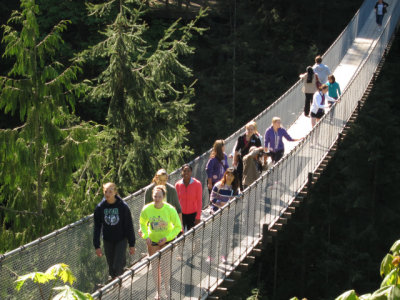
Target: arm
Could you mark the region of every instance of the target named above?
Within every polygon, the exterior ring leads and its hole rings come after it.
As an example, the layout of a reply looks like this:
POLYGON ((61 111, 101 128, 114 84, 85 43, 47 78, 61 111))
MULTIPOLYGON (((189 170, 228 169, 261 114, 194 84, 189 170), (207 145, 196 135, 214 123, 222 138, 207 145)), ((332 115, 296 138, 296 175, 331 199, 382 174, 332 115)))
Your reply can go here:
POLYGON ((215 159, 212 159, 210 158, 206 166, 207 180, 207 185, 209 190, 213 189, 212 188, 212 178, 213 174, 212 173, 214 166, 215 159))
POLYGON ((337 87, 338 95, 340 96, 341 95, 341 91, 340 86, 337 82, 337 87))
POLYGON ((218 192, 219 188, 218 187, 218 183, 216 183, 212 189, 210 196, 210 201, 215 205, 217 205, 218 199, 218 194, 219 196, 218 192))
POLYGON ((176 189, 172 185, 167 183, 167 202, 173 206, 174 206, 178 214, 180 214, 182 213, 181 206, 179 201, 178 196, 176 189))
POLYGON ((148 225, 148 221, 149 223, 148 217, 146 213, 146 211, 142 210, 139 221, 141 230, 142 232, 142 238, 146 240, 148 237, 149 239, 148 225))
POLYGON ((97 206, 94 213, 94 223, 93 240, 93 244, 95 249, 100 249, 100 233, 102 228, 101 215, 101 210, 99 206, 97 206))
POLYGON ((282 129, 282 136, 283 136, 289 141, 295 141, 287 132, 284 128, 280 128, 282 129))
POLYGON ((234 167, 238 165, 239 155, 239 151, 243 146, 242 147, 241 137, 239 137, 236 143, 236 145, 233 158, 233 165, 234 167))
POLYGON ((202 204, 202 186, 200 182, 198 182, 198 183, 196 186, 196 198, 195 200, 197 204, 196 217, 195 224, 197 224, 199 223, 201 218, 202 204))
POLYGON ((144 200, 144 205, 148 204, 152 202, 152 192, 154 185, 155 184, 151 184, 145 191, 144 200))
POLYGON ((166 239, 168 241, 172 240, 174 238, 182 231, 182 227, 181 222, 177 213, 175 209, 171 209, 170 212, 170 222, 172 222, 173 226, 173 230, 167 234, 166 239))

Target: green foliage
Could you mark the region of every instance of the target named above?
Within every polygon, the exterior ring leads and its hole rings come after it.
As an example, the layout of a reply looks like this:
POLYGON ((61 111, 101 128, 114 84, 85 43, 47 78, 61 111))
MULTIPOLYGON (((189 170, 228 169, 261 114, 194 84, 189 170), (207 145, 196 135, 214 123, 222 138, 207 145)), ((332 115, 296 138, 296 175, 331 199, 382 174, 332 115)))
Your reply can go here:
POLYGON ((38 285, 40 291, 40 295, 42 299, 46 299, 43 293, 41 286, 46 283, 53 281, 53 290, 60 291, 53 299, 52 297, 52 291, 49 295, 48 299, 58 300, 61 299, 80 300, 89 299, 93 299, 90 294, 82 292, 71 287, 67 285, 60 287, 54 287, 59 279, 64 283, 68 282, 71 286, 74 282, 75 278, 70 269, 68 265, 60 263, 50 267, 45 273, 41 272, 35 272, 20 276, 18 278, 15 282, 16 282, 16 290, 19 291, 27 280, 31 280, 38 285))
POLYGON ((194 25, 204 15, 204 11, 194 20, 185 25, 180 25, 179 20, 168 27, 153 48, 146 39, 145 35, 149 28, 142 18, 144 11, 141 2, 120 0, 88 5, 90 14, 100 18, 106 17, 116 9, 118 12, 113 22, 102 31, 104 40, 78 55, 88 63, 97 59, 104 59, 108 62, 100 75, 91 80, 87 80, 85 85, 90 101, 108 102, 107 125, 97 155, 103 157, 100 168, 108 173, 108 177, 118 185, 122 194, 134 191, 148 182, 156 169, 162 167, 172 170, 182 163, 184 157, 191 154, 190 149, 184 145, 188 132, 185 126, 188 121, 188 114, 194 107, 188 102, 194 93, 193 84, 186 81, 192 74, 191 70, 179 61, 179 56, 193 54, 194 48, 187 45, 194 32, 200 33, 204 31, 194 25))
MULTIPOLYGON (((18 114, 23 125, 13 129, 0 130, 0 167, 1 183, 0 208, 4 210, 1 226, 5 228, 11 227, 15 234, 14 238, 18 244, 26 242, 50 229, 49 224, 54 228, 59 226, 59 208, 68 197, 69 192, 67 187, 71 184, 72 173, 81 166, 95 144, 94 135, 97 129, 89 124, 83 123, 73 115, 75 86, 73 82, 80 70, 79 61, 67 67, 56 60, 57 51, 63 42, 61 35, 69 22, 63 20, 54 26, 49 34, 41 36, 36 17, 39 13, 39 9, 34 0, 22 0, 21 5, 21 12, 14 10, 7 24, 3 26, 4 32, 3 42, 6 46, 3 56, 15 61, 7 75, 0 77, 0 107, 5 113, 18 114)), ((6 236, 8 231, 2 231, 0 235, 6 236)))

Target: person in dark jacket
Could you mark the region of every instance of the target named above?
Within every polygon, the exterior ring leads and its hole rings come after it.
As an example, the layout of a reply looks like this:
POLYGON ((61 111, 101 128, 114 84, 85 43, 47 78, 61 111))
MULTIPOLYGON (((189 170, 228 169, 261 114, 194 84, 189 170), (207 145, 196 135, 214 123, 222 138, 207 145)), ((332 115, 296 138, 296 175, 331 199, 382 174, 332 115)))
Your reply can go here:
POLYGON ((100 245, 100 233, 103 232, 103 245, 111 279, 123 274, 124 268, 126 264, 126 252, 127 242, 129 245, 129 252, 132 256, 135 252, 135 236, 131 213, 127 204, 117 194, 117 186, 113 183, 110 182, 103 185, 103 189, 104 197, 100 203, 96 206, 94 213, 94 229, 93 242, 97 256, 101 258, 103 254, 100 245))
POLYGON ((241 189, 243 189, 242 183, 243 167, 243 157, 248 154, 250 147, 254 146, 259 147, 261 146, 261 140, 258 133, 257 128, 256 122, 252 121, 247 123, 245 127, 246 130, 244 135, 239 136, 236 144, 235 151, 233 159, 233 167, 237 168, 238 177, 241 189))
POLYGON ((376 22, 380 32, 381 28, 384 15, 387 11, 387 6, 388 8, 389 4, 381 0, 378 0, 375 5, 376 18, 376 22))

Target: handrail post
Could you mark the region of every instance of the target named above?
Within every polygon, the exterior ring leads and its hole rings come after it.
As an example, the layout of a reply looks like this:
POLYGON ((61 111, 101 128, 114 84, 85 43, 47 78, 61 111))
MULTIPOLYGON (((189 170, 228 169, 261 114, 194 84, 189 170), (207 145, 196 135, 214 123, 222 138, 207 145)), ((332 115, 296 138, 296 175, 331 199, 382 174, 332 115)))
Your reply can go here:
POLYGON ((308 180, 307 184, 308 192, 311 190, 312 184, 312 180, 313 174, 314 173, 310 172, 308 174, 308 180))
POLYGON ((262 249, 264 250, 268 247, 266 246, 267 244, 267 239, 269 231, 268 230, 269 225, 268 223, 264 223, 263 225, 262 232, 262 249))

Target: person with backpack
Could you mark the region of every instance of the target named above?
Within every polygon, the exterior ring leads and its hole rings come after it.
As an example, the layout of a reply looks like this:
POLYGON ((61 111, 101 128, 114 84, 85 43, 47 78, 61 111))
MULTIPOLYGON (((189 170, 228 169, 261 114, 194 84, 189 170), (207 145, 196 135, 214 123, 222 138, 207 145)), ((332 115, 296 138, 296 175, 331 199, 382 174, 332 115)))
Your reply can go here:
POLYGON ((309 65, 306 69, 306 73, 300 74, 299 76, 302 81, 303 84, 302 91, 305 95, 304 116, 309 118, 310 108, 313 98, 313 94, 318 90, 317 83, 319 81, 317 76, 314 72, 313 68, 309 65))

